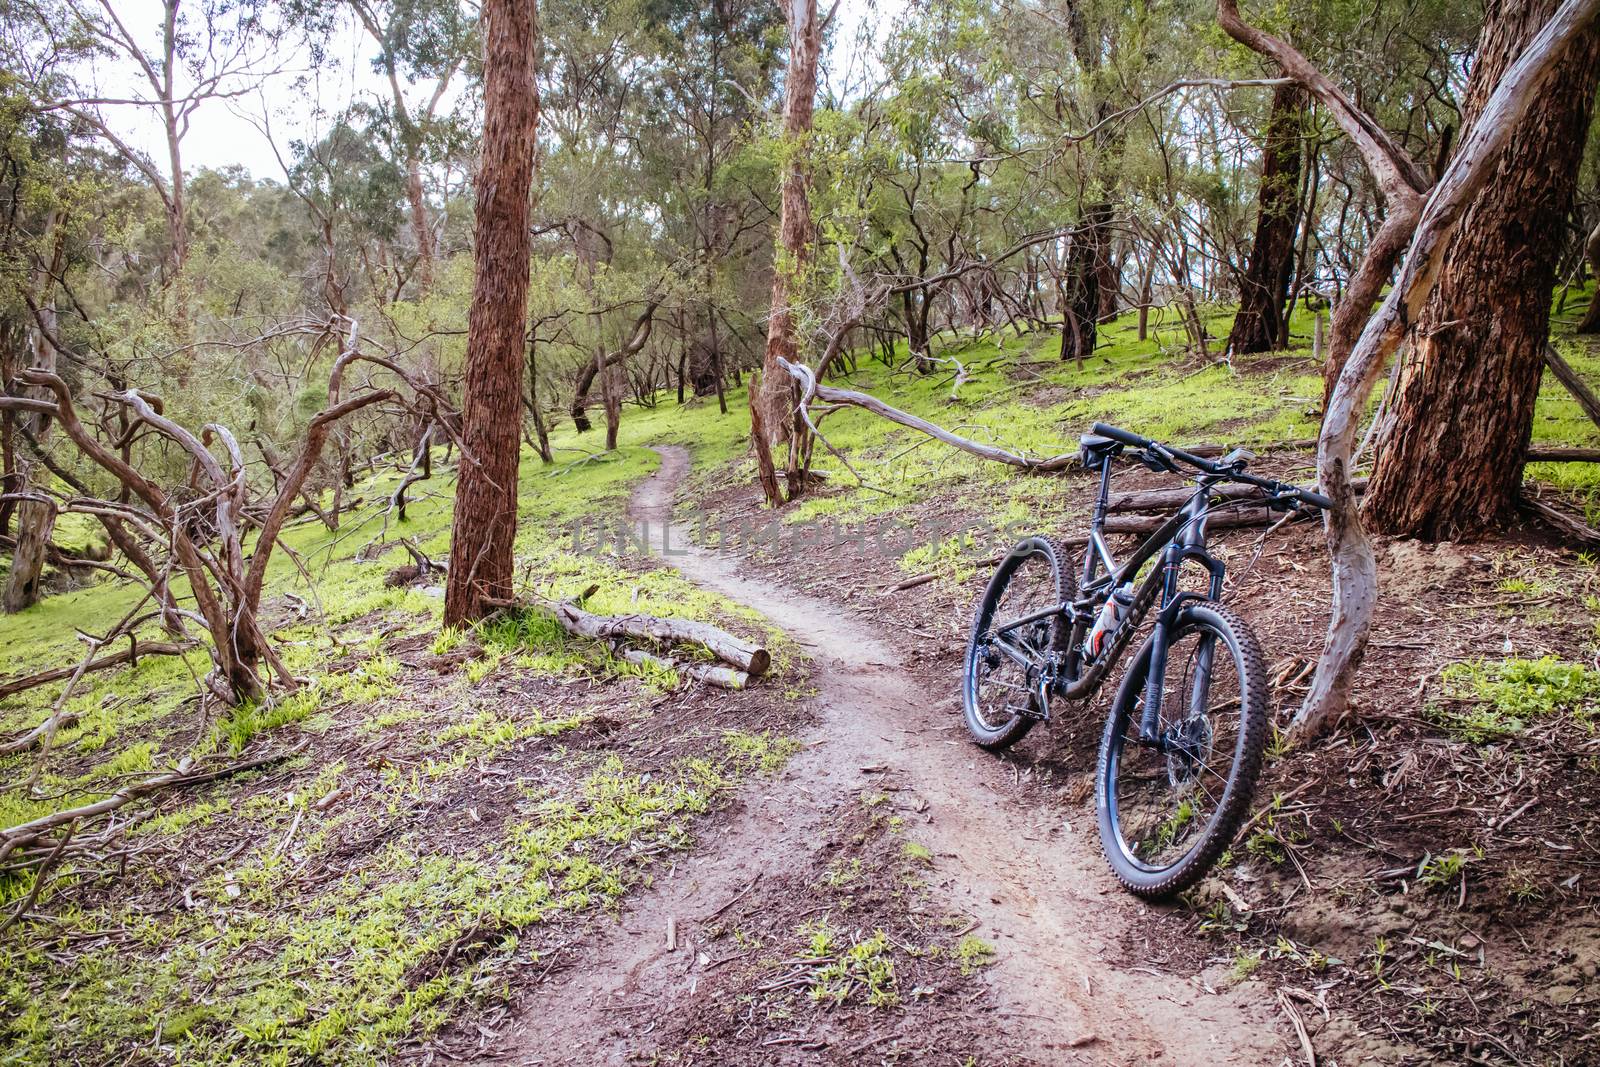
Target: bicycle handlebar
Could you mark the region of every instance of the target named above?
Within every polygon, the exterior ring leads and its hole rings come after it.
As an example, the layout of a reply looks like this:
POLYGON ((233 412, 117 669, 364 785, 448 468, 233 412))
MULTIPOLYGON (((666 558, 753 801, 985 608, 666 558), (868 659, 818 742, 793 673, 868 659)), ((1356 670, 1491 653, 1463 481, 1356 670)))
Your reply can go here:
POLYGON ((1163 445, 1151 439, 1130 431, 1097 421, 1091 426, 1094 433, 1136 448, 1150 450, 1166 458, 1179 460, 1206 473, 1253 485, 1280 495, 1291 496, 1304 503, 1327 510, 1334 506, 1331 499, 1319 493, 1289 484, 1252 476, 1173 447, 1163 445))

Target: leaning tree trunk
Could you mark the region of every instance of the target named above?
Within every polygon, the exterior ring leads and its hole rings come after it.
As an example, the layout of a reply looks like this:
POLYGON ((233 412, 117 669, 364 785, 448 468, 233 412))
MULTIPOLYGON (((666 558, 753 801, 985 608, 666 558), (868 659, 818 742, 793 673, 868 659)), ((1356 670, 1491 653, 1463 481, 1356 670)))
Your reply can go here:
POLYGON ((484 124, 475 205, 475 282, 470 312, 462 430, 464 454, 455 505, 444 618, 445 625, 462 625, 511 600, 520 434, 522 343, 525 333, 530 245, 529 204, 539 103, 534 66, 536 0, 485 0, 481 10, 484 29, 484 124))
MULTIPOLYGON (((1497 172, 1470 209, 1450 247, 1439 283, 1412 329, 1393 404, 1393 431, 1381 450, 1365 510, 1377 531, 1432 540, 1478 535, 1514 509, 1543 365, 1557 256, 1572 203, 1600 70, 1600 32, 1590 28, 1579 36, 1499 159, 1497 172)), ((1505 71, 1558 7, 1557 0, 1491 0, 1468 88, 1464 119, 1468 130, 1505 71)))
MULTIPOLYGON (((786 0, 790 52, 786 78, 783 123, 784 159, 780 188, 779 246, 772 288, 767 342, 764 355, 761 398, 764 433, 752 435, 756 451, 769 453, 778 444, 788 444, 787 489, 791 500, 801 492, 800 460, 805 450, 804 428, 796 413, 800 396, 796 381, 782 369, 782 362, 798 359, 794 303, 802 294, 806 268, 812 257, 813 230, 809 200, 811 181, 808 146, 812 125, 822 33, 816 0, 786 0)), ((781 502, 767 489, 768 503, 775 506, 781 502)))
POLYGON ((1226 343, 1236 355, 1274 350, 1286 334, 1286 308, 1294 260, 1300 201, 1301 159, 1301 122, 1306 100, 1305 91, 1297 84, 1279 85, 1274 91, 1264 145, 1256 234, 1246 268, 1240 279, 1240 308, 1226 343))

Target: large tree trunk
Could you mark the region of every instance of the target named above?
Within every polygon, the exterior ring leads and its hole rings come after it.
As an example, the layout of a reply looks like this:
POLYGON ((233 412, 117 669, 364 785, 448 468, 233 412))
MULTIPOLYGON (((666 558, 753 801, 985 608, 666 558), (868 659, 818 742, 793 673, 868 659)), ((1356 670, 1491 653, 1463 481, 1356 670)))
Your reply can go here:
POLYGON ((1295 83, 1275 87, 1265 139, 1256 234, 1246 268, 1240 279, 1240 307, 1226 344, 1236 355, 1274 350, 1286 332, 1286 308, 1294 259, 1300 197, 1301 165, 1301 122, 1306 100, 1305 91, 1295 83))
POLYGON ((537 10, 535 0, 485 0, 483 5, 485 117, 475 203, 475 283, 470 314, 462 432, 464 452, 454 514, 444 624, 461 626, 511 599, 516 512, 523 338, 525 334, 530 244, 529 209, 538 108, 534 61, 537 10))
MULTIPOLYGON (((796 415, 799 399, 798 384, 780 365, 780 360, 796 361, 797 345, 793 303, 800 298, 805 270, 813 254, 809 193, 811 181, 808 142, 811 133, 822 32, 815 0, 786 0, 789 33, 789 52, 783 121, 784 162, 781 181, 780 230, 762 378, 763 434, 752 434, 757 452, 782 444, 788 444, 787 483, 791 500, 801 491, 801 459, 805 451, 804 429, 796 415)), ((768 490, 769 504, 780 504, 768 490)))
MULTIPOLYGON (((9 614, 29 608, 41 598, 40 582, 56 518, 56 506, 48 499, 29 499, 20 501, 15 510, 17 530, 11 565, 0 598, 0 609, 9 614)), ((27 334, 30 340, 29 366, 52 374, 56 366, 56 351, 44 334, 56 330, 54 279, 60 276, 64 265, 63 218, 60 212, 52 212, 45 223, 45 237, 54 237, 49 263, 40 262, 34 270, 33 287, 38 306, 37 320, 27 334)), ((19 414, 15 419, 41 449, 48 438, 51 420, 44 414, 19 414)), ((15 490, 8 486, 6 491, 25 492, 37 466, 18 455, 13 455, 15 490)))
MULTIPOLYGON (((1588 28, 1579 36, 1499 159, 1497 171, 1468 212, 1448 251, 1440 281, 1412 328, 1393 403, 1394 428, 1379 457, 1365 509, 1376 530, 1434 540, 1480 534, 1514 508, 1542 370, 1557 256, 1571 204, 1600 71, 1600 33, 1588 28)), ((1556 0, 1490 0, 1469 84, 1464 119, 1468 131, 1504 72, 1559 6, 1556 0)))
POLYGON ((1106 258, 1105 246, 1111 210, 1109 205, 1099 204, 1088 207, 1081 225, 1072 236, 1066 265, 1060 359, 1082 361, 1092 355, 1097 339, 1097 324, 1100 318, 1102 263, 1106 258))

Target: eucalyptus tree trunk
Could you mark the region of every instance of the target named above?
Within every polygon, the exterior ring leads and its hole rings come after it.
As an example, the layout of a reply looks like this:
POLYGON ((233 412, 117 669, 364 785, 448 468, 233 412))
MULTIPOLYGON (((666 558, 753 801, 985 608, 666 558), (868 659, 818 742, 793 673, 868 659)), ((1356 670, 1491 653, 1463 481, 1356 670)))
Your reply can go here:
MULTIPOLYGON (((54 504, 46 499, 22 499, 15 508, 16 532, 12 560, 0 598, 0 609, 9 614, 23 610, 41 600, 40 584, 57 513, 54 504)), ((25 334, 29 339, 28 366, 54 374, 57 353, 44 334, 55 329, 54 279, 62 273, 64 248, 61 212, 51 212, 44 225, 45 245, 51 248, 49 264, 37 264, 33 285, 38 307, 36 323, 25 334)), ((21 413, 13 415, 20 428, 30 433, 37 446, 43 447, 48 437, 51 419, 45 414, 21 413)), ((14 452, 15 471, 6 492, 26 492, 38 466, 14 452)))
POLYGON ((1081 225, 1071 237, 1062 293, 1063 315, 1060 355, 1061 362, 1075 360, 1080 364, 1093 353, 1097 340, 1097 324, 1101 318, 1103 265, 1108 258, 1105 249, 1108 224, 1111 212, 1109 205, 1097 204, 1087 209, 1081 225))
MULTIPOLYGON (((1557 260, 1572 203, 1600 73, 1600 31, 1590 28, 1579 34, 1498 160, 1494 176, 1470 208, 1448 251, 1439 283, 1412 327, 1392 406, 1395 422, 1379 456, 1364 508, 1374 528, 1384 533, 1438 540, 1481 534, 1512 511, 1521 482, 1522 456, 1530 438, 1534 404, 1542 373, 1557 260)), ((1464 118, 1469 132, 1501 77, 1559 6, 1557 0, 1490 0, 1468 88, 1464 118)))
POLYGON ((538 14, 534 0, 484 0, 481 14, 484 40, 484 123, 480 164, 476 180, 475 241, 475 283, 470 311, 462 431, 464 451, 454 513, 444 625, 462 625, 511 600, 520 436, 521 381, 530 249, 529 205, 539 104, 534 62, 538 14))
MULTIPOLYGON (((788 495, 791 500, 801 492, 801 460, 806 450, 805 431, 796 414, 799 400, 798 382, 782 368, 780 360, 797 361, 797 347, 794 303, 801 295, 805 271, 812 258, 813 229, 809 201, 811 179, 807 143, 811 134, 822 31, 816 0, 786 0, 789 33, 789 58, 785 89, 779 238, 772 290, 767 340, 763 363, 760 430, 752 435, 757 452, 769 456, 774 445, 787 444, 789 452, 786 473, 788 495)), ((776 507, 775 481, 762 480, 768 503, 776 507)))
POLYGON ((1253 246, 1240 282, 1240 306, 1227 341, 1227 347, 1237 354, 1264 352, 1278 347, 1286 332, 1287 304, 1295 254, 1295 238, 1299 220, 1301 168, 1301 125, 1307 94, 1297 83, 1275 87, 1265 138, 1256 230, 1253 246))

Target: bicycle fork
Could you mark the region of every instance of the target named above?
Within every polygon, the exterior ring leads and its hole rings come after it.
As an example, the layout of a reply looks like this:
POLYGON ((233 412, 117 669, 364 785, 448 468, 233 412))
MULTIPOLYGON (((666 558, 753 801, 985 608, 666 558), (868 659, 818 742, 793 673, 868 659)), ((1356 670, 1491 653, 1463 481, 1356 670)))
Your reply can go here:
MULTIPOLYGON (((1150 656, 1147 666, 1139 730, 1139 742, 1166 751, 1167 738, 1161 728, 1170 637, 1182 609, 1189 601, 1204 599, 1197 593, 1177 591, 1182 562, 1191 558, 1199 560, 1210 572, 1209 599, 1220 600, 1225 572, 1223 565, 1204 551, 1203 533, 1193 542, 1170 545, 1164 552, 1162 606, 1152 631, 1150 656)), ((1203 714, 1208 696, 1209 678, 1214 656, 1215 637, 1208 634, 1202 637, 1196 652, 1194 681, 1189 696, 1189 710, 1186 718, 1203 714)))

